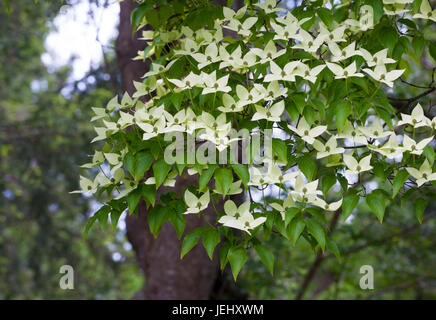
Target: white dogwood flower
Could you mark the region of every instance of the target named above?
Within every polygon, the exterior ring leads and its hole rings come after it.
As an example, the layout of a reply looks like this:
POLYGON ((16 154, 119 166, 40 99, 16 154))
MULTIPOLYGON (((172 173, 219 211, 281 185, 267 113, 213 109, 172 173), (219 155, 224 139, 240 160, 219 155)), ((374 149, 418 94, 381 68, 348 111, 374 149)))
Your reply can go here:
POLYGON ((375 147, 371 145, 368 145, 369 148, 385 156, 389 159, 394 159, 399 156, 403 154, 403 148, 398 145, 398 139, 395 133, 392 133, 389 138, 387 142, 384 145, 379 147, 375 147))
POLYGON ((327 202, 320 198, 317 197, 312 199, 311 204, 313 204, 327 211, 331 211, 332 212, 336 211, 341 207, 343 198, 338 201, 328 204, 327 202))
POLYGON ((329 49, 332 54, 331 61, 334 62, 338 62, 349 58, 356 55, 360 55, 360 51, 355 48, 357 43, 353 42, 344 48, 342 49, 334 42, 329 42, 328 45, 329 49))
POLYGON ((259 19, 256 17, 250 17, 246 19, 245 19, 243 23, 242 24, 239 20, 233 19, 231 19, 228 25, 224 26, 224 28, 237 32, 240 35, 247 37, 251 35, 251 31, 250 30, 257 21, 259 19))
POLYGON ((319 24, 320 30, 320 34, 322 34, 324 38, 327 43, 334 42, 343 42, 347 41, 344 38, 344 34, 346 27, 345 25, 340 26, 331 31, 328 30, 326 26, 322 23, 319 24))
POLYGON ((226 226, 237 229, 242 230, 250 234, 249 230, 255 228, 260 225, 266 221, 266 217, 260 217, 255 220, 250 211, 250 201, 245 202, 238 208, 232 200, 227 200, 224 206, 225 215, 220 218, 218 222, 226 226))
POLYGON ((263 99, 264 95, 255 87, 254 87, 249 91, 243 86, 238 84, 236 87, 236 92, 239 99, 240 100, 236 104, 240 107, 246 106, 244 105, 254 104, 259 101, 263 99))
POLYGON ((270 65, 270 69, 271 73, 266 75, 264 79, 264 82, 278 81, 279 80, 295 82, 295 75, 294 71, 296 68, 301 62, 298 60, 296 61, 292 61, 286 64, 282 70, 274 61, 271 61, 270 65))
POLYGON ((168 71, 177 60, 178 59, 174 59, 165 66, 157 63, 152 63, 152 65, 149 72, 145 73, 144 76, 141 78, 147 78, 154 75, 159 75, 168 71))
POLYGON ((287 94, 288 90, 287 88, 283 87, 281 87, 278 81, 272 81, 268 84, 267 88, 263 87, 263 85, 259 84, 254 84, 255 87, 258 88, 258 91, 262 91, 263 88, 264 101, 271 101, 276 99, 287 94))
POLYGON ((202 195, 198 198, 191 192, 188 190, 186 190, 184 196, 185 203, 186 203, 188 207, 185 213, 184 214, 198 213, 204 210, 208 207, 210 201, 210 197, 209 190, 208 190, 202 195))
POLYGON ((324 144, 318 140, 315 139, 313 143, 312 142, 313 147, 317 150, 317 159, 319 159, 335 154, 340 154, 345 152, 345 149, 341 147, 337 147, 337 142, 335 136, 333 136, 324 144))
POLYGON ((301 63, 299 64, 298 64, 295 70, 295 74, 296 76, 300 76, 304 79, 310 81, 311 83, 315 83, 318 75, 326 66, 325 64, 318 65, 311 69, 306 65, 302 63, 301 63))
POLYGON ((374 120, 371 125, 372 126, 366 127, 358 127, 357 130, 365 136, 373 139, 377 139, 386 137, 392 134, 392 131, 384 131, 384 129, 380 121, 381 120, 374 120))
POLYGON ((299 31, 295 37, 299 42, 291 48, 298 49, 303 49, 303 50, 308 52, 315 53, 320 47, 323 43, 325 39, 325 35, 321 34, 319 35, 315 38, 311 36, 308 32, 303 29, 299 29, 299 31))
POLYGON ((255 105, 256 111, 251 120, 255 121, 263 119, 268 120, 266 121, 279 122, 280 121, 280 117, 282 114, 285 108, 283 99, 280 101, 274 104, 269 108, 268 109, 258 105, 255 105))
POLYGON ((387 72, 385 65, 376 65, 374 69, 374 70, 369 69, 364 67, 363 71, 370 75, 374 80, 384 83, 390 87, 392 88, 393 86, 393 82, 397 79, 404 73, 405 69, 398 70, 394 70, 387 72))
POLYGON ((436 173, 432 172, 432 167, 428 161, 427 159, 426 159, 418 170, 418 169, 411 167, 406 167, 406 169, 409 173, 411 175, 416 179, 417 186, 419 187, 425 183, 428 182, 436 180, 436 173))
POLYGON ((242 111, 243 109, 243 107, 237 104, 234 99, 233 97, 226 93, 224 93, 222 97, 223 106, 218 107, 218 110, 225 113, 238 112, 242 111))
POLYGON ((287 41, 290 39, 294 39, 296 36, 299 29, 299 26, 297 22, 285 24, 287 25, 284 27, 280 25, 273 22, 271 22, 271 25, 274 30, 274 36, 273 40, 283 40, 287 41))
POLYGON ((69 192, 71 193, 88 193, 92 194, 96 192, 99 184, 97 179, 94 179, 94 181, 82 176, 80 176, 80 180, 79 183, 81 190, 77 190, 69 192))
POLYGON ((291 196, 292 194, 293 199, 299 202, 305 202, 305 203, 313 201, 318 195, 322 195, 321 191, 317 189, 319 181, 317 180, 311 182, 305 183, 301 175, 299 174, 296 179, 295 185, 294 187, 294 191, 291 191, 291 196))
POLYGON ((267 14, 279 11, 285 11, 285 9, 276 7, 277 5, 276 0, 265 0, 265 3, 257 3, 254 5, 264 10, 266 14, 267 14))
POLYGON ((432 20, 432 21, 436 22, 436 9, 434 10, 433 11, 428 0, 422 0, 420 7, 420 13, 413 15, 413 18, 428 19, 432 20))
POLYGON ((182 49, 178 50, 175 49, 174 52, 175 55, 191 55, 198 52, 199 51, 201 46, 195 42, 195 41, 190 38, 185 38, 183 42, 182 43, 182 49))
POLYGON ((216 77, 216 71, 214 70, 211 74, 207 74, 202 72, 201 76, 205 87, 202 92, 202 94, 206 94, 219 92, 223 92, 227 93, 227 92, 231 91, 231 87, 227 85, 229 77, 229 75, 228 74, 218 79, 216 77))
POLYGON ((153 124, 147 123, 138 123, 138 125, 144 132, 143 136, 143 140, 148 140, 160 134, 165 132, 166 123, 165 118, 161 118, 153 124))
POLYGON ((168 79, 168 81, 174 84, 178 88, 182 90, 192 89, 192 88, 196 86, 200 86, 204 83, 202 79, 199 75, 195 74, 191 71, 183 80, 175 79, 168 79))
POLYGON ((334 79, 345 79, 351 77, 364 77, 363 73, 358 73, 357 70, 356 63, 354 60, 351 64, 344 68, 337 64, 333 63, 326 62, 327 67, 334 73, 335 77, 334 79))
POLYGON ((414 108, 411 113, 410 115, 405 114, 401 112, 401 117, 402 119, 398 122, 398 126, 405 125, 403 124, 408 124, 416 128, 417 127, 423 126, 423 121, 424 123, 425 119, 424 111, 420 104, 418 103, 414 108))
POLYGON ((346 122, 342 131, 342 132, 337 134, 336 137, 338 139, 342 138, 349 139, 353 141, 353 143, 361 145, 366 145, 368 144, 367 140, 365 136, 361 134, 361 132, 355 128, 351 122, 347 121, 346 122))
POLYGON ((300 120, 297 127, 292 127, 294 126, 288 125, 289 129, 294 132, 298 135, 305 141, 310 144, 312 144, 315 140, 315 138, 325 132, 327 128, 327 126, 317 126, 313 128, 311 128, 303 116, 300 120))
POLYGON ((363 158, 358 162, 357 161, 353 156, 348 154, 344 154, 343 157, 344 162, 347 168, 347 170, 345 170, 345 174, 359 174, 363 172, 371 170, 373 168, 370 164, 371 159, 371 155, 369 155, 363 158))
POLYGON ((280 204, 276 202, 270 203, 269 205, 280 213, 283 220, 285 220, 285 218, 286 210, 291 207, 294 207, 295 205, 295 204, 290 193, 287 198, 283 201, 283 204, 280 204))
POLYGON ((282 50, 277 51, 276 44, 271 39, 266 45, 264 49, 256 48, 251 49, 252 52, 260 58, 260 63, 262 64, 268 62, 269 62, 284 54, 287 51, 284 49, 280 49, 282 50))
POLYGON ((206 47, 204 55, 203 53, 195 53, 191 55, 199 64, 198 63, 198 68, 199 70, 208 65, 217 62, 221 60, 218 51, 217 45, 213 42, 206 47))
POLYGON ((396 60, 387 57, 388 49, 386 48, 379 51, 373 55, 370 52, 363 48, 359 49, 361 55, 365 60, 367 65, 370 67, 377 66, 375 65, 380 65, 391 64, 396 62, 396 60))
POLYGON ((226 20, 239 19, 243 17, 247 9, 247 6, 244 6, 236 11, 236 12, 232 9, 225 6, 223 8, 223 13, 224 17, 226 20))
POLYGON ((416 141, 406 135, 404 135, 403 142, 403 149, 406 151, 410 151, 411 154, 421 155, 425 146, 429 144, 433 139, 433 137, 431 137, 424 139, 417 143, 416 141))

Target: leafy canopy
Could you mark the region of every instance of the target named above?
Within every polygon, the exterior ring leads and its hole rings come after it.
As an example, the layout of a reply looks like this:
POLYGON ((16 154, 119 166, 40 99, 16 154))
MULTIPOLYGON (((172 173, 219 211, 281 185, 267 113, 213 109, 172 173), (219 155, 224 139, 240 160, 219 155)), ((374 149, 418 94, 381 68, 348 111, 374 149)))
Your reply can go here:
MULTIPOLYGON (((247 259, 247 249, 253 247, 269 270, 273 272, 274 257, 263 242, 273 236, 285 237, 294 245, 302 238, 316 250, 331 250, 340 258, 338 248, 329 235, 328 218, 342 213, 343 221, 351 215, 359 203, 365 202, 381 223, 388 203, 398 204, 418 198, 434 197, 435 180, 433 138, 436 121, 428 107, 425 96, 435 90, 434 82, 422 87, 425 93, 411 99, 395 99, 395 91, 400 78, 405 82, 411 71, 404 57, 417 60, 426 46, 434 60, 436 51, 432 42, 424 37, 427 28, 433 28, 435 19, 427 1, 307 1, 289 11, 276 6, 275 0, 268 0, 263 3, 248 3, 238 10, 215 6, 202 1, 195 7, 182 1, 144 1, 132 14, 132 24, 139 30, 150 24, 154 29, 142 31, 142 38, 149 45, 134 59, 153 62, 142 82, 135 82, 136 92, 130 97, 126 92, 120 102, 116 96, 105 108, 94 108, 97 135, 92 141, 105 141, 85 168, 101 168, 93 180, 81 176, 81 192, 95 194, 98 200, 105 193, 110 199, 89 222, 111 215, 115 226, 121 211, 136 212, 141 198, 151 207, 148 223, 156 237, 164 221, 171 221, 180 238, 184 230, 186 214, 194 214, 207 220, 206 209, 215 210, 217 220, 186 235, 183 240, 181 256, 187 254, 201 239, 210 258, 217 244, 223 241, 219 254, 222 269, 230 262, 235 279, 247 259), (245 129, 251 139, 260 134, 264 139, 258 148, 241 148, 248 160, 243 163, 232 163, 227 152, 243 138, 230 136, 232 129, 245 129), (171 192, 160 197, 160 204, 156 205, 156 191, 163 186, 175 186, 177 176, 198 175, 198 185, 189 186, 181 196, 171 192), (190 150, 185 141, 175 144, 164 137, 169 133, 178 133, 195 141, 195 148, 190 150), (201 161, 191 153, 207 146, 209 159, 218 160, 224 154, 225 162, 201 161), (165 155, 169 148, 174 149, 183 148, 182 160, 171 164, 165 155), (245 194, 246 201, 237 205, 231 196, 245 194), (219 199, 225 200, 223 213, 216 210, 219 199), (259 150, 265 151, 259 162, 259 150), (268 131, 274 133, 267 142, 268 131)), ((427 201, 419 200, 415 210, 418 220, 422 219, 427 201)))

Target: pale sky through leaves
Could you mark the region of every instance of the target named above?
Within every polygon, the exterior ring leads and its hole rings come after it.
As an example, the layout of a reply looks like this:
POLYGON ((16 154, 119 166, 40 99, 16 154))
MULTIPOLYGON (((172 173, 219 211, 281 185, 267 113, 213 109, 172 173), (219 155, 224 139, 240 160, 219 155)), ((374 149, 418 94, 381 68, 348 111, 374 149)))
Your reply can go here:
POLYGON ((54 29, 47 37, 45 44, 47 52, 42 55, 42 61, 48 67, 49 71, 53 71, 70 63, 72 57, 76 57, 72 64, 72 80, 79 80, 83 78, 88 70, 92 67, 97 67, 102 59, 102 45, 106 47, 103 49, 107 52, 112 50, 110 42, 116 36, 119 17, 119 4, 114 0, 108 1, 108 7, 103 6, 106 1, 98 0, 99 6, 86 0, 79 0, 76 4, 63 6, 51 25, 54 29))

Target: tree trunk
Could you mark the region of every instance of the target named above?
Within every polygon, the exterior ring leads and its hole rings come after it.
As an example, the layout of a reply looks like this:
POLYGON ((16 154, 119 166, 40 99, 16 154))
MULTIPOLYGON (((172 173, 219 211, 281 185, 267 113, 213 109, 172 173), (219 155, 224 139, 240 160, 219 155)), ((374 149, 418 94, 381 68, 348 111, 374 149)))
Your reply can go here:
MULTIPOLYGON (((146 284, 144 289, 135 296, 140 299, 206 299, 210 297, 213 286, 218 273, 218 263, 216 258, 211 262, 202 245, 198 245, 181 260, 180 255, 181 241, 177 239, 176 233, 170 222, 165 222, 157 239, 151 234, 146 221, 147 211, 143 202, 139 207, 139 216, 129 215, 126 220, 127 236, 133 247, 137 256, 139 264, 144 273, 146 284)), ((143 62, 131 61, 137 54, 138 50, 143 50, 145 42, 137 40, 137 35, 132 37, 130 21, 130 14, 136 5, 131 1, 122 1, 120 5, 120 15, 119 34, 116 46, 117 59, 122 79, 123 89, 131 95, 134 91, 133 80, 140 81, 140 77, 145 73, 149 66, 143 62)), ((206 225, 205 221, 195 216, 188 216, 185 233, 189 232, 198 227, 206 225)), ((179 177, 174 191, 181 194, 185 186, 197 183, 192 179, 183 179, 179 177)), ((164 193, 168 191, 161 187, 157 195, 164 193)), ((213 222, 213 212, 207 212, 213 222)))
MULTIPOLYGON (((139 216, 131 215, 126 218, 127 236, 136 254, 139 264, 145 275, 145 287, 133 298, 140 299, 208 299, 212 297, 215 282, 219 273, 218 254, 218 247, 215 251, 214 258, 211 262, 201 242, 180 260, 181 240, 177 240, 177 235, 173 227, 169 222, 165 222, 157 239, 154 238, 149 229, 147 222, 147 210, 143 201, 139 205, 139 216)), ((116 45, 117 59, 121 74, 123 89, 131 95, 135 90, 132 80, 141 81, 140 77, 149 69, 149 62, 137 61, 132 61, 139 50, 143 50, 145 46, 145 41, 139 41, 136 33, 132 38, 132 27, 130 23, 130 14, 136 5, 131 1, 122 1, 120 5, 120 16, 119 33, 116 45)), ((185 178, 178 177, 175 188, 171 189, 180 195, 186 186, 198 183, 197 176, 185 178)), ((195 215, 187 216, 185 235, 198 227, 205 226, 206 222, 195 215)), ((206 215, 212 224, 216 218, 213 208, 207 208, 206 215)), ((158 191, 158 195, 166 193, 169 189, 161 187, 158 191)), ((223 203, 218 203, 217 208, 221 212, 223 203)), ((236 2, 236 7, 242 6, 242 0, 236 2)), ((245 296, 240 296, 230 293, 233 296, 240 298, 245 296)), ((223 281, 220 276, 218 286, 223 281)))

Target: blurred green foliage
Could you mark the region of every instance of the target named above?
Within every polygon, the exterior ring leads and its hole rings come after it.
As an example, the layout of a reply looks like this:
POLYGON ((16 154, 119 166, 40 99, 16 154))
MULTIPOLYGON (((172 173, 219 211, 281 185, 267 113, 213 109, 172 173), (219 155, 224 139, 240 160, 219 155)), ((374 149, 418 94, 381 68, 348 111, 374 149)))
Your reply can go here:
MULTIPOLYGON (((0 299, 102 299, 129 298, 142 287, 143 281, 132 252, 125 249, 126 241, 123 232, 118 232, 94 230, 85 242, 82 234, 91 207, 96 204, 87 198, 68 193, 78 188, 79 169, 76 164, 88 160, 93 132, 89 122, 91 107, 103 105, 113 94, 107 71, 100 68, 90 71, 83 80, 75 82, 69 78, 69 69, 65 68, 50 74, 40 60, 44 49, 44 40, 49 30, 48 23, 58 12, 60 5, 56 3, 40 2, 35 7, 24 0, 11 2, 11 15, 4 10, 0 11, 0 126, 0 299), (74 268, 75 290, 60 290, 59 283, 61 276, 59 269, 64 263, 74 268)), ((109 56, 112 65, 116 65, 114 58, 109 56)))

